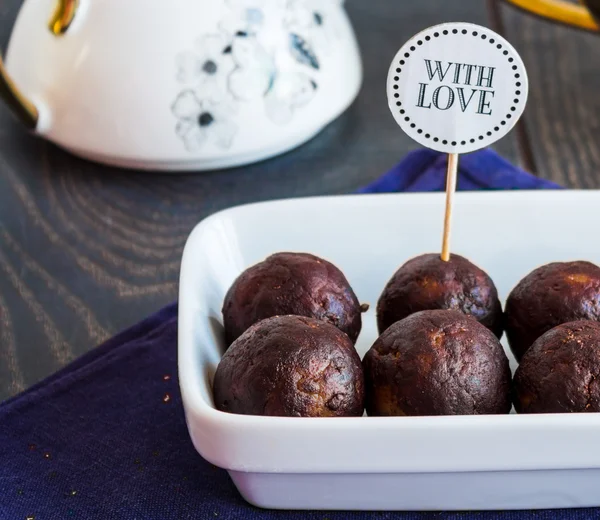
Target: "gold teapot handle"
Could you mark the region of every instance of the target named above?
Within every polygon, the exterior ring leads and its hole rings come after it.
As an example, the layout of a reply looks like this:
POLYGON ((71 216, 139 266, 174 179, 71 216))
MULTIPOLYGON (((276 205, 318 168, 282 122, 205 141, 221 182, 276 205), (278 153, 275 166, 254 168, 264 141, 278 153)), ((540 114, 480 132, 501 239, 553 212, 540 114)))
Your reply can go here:
MULTIPOLYGON (((0 57, 0 96, 5 102, 12 112, 28 129, 33 130, 36 128, 39 117, 38 111, 34 103, 25 96, 14 83, 8 74, 3 61, 0 57)), ((74 17, 80 0, 57 0, 57 7, 53 14, 49 24, 49 28, 52 33, 57 36, 64 34, 70 25, 74 17)))
MULTIPOLYGON (((564 0, 505 0, 515 6, 536 15, 555 21, 587 30, 594 31, 600 30, 598 24, 590 12, 585 5, 577 5, 564 0)), ((580 3, 585 4, 585 2, 580 3)))
POLYGON ((8 107, 19 120, 31 131, 36 129, 39 116, 38 111, 33 102, 26 98, 16 86, 6 72, 4 64, 0 57, 0 97, 4 100, 8 107))

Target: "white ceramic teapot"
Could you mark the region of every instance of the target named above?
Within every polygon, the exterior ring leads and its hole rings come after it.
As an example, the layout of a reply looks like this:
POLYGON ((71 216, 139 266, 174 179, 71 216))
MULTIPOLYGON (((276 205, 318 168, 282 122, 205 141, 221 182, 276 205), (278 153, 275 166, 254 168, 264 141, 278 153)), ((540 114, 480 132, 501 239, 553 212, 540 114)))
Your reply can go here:
POLYGON ((205 170, 251 163, 286 151, 310 139, 351 105, 362 83, 361 61, 354 33, 340 0, 25 0, 10 39, 0 91, 11 108, 30 129, 73 153, 95 161, 124 167, 161 170, 205 170))

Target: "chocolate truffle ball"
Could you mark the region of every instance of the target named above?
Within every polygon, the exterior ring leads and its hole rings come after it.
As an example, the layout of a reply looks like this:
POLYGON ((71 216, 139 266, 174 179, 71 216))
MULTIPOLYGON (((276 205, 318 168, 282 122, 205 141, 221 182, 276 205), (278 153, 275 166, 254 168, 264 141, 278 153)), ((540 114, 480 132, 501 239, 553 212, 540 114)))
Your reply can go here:
POLYGON ((517 360, 521 359, 523 355, 538 337, 559 324, 581 320, 600 320, 600 267, 585 261, 576 261, 572 262, 557 262, 548 264, 535 269, 519 282, 509 295, 505 307, 505 328, 510 347, 517 360))
POLYGON ((418 311, 447 309, 460 311, 473 317, 500 338, 503 332, 503 320, 502 309, 496 288, 491 278, 481 269, 463 257, 453 254, 448 262, 442 261, 439 254, 425 254, 412 259, 399 268, 387 284, 379 299, 377 307, 377 318, 379 333, 383 332, 391 325, 418 311))
POLYGON ((592 321, 577 321, 560 325, 548 331, 537 339, 524 355, 520 364, 515 373, 514 384, 515 408, 518 413, 555 413, 578 412, 600 412, 600 323, 592 321))
POLYGON ((511 408, 511 374, 507 357, 496 336, 473 318, 458 311, 446 310, 430 310, 415 313, 391 326, 378 338, 363 360, 366 390, 366 408, 369 416, 402 416, 496 414, 507 414, 511 408))
POLYGON ((228 346, 252 325, 263 319, 279 315, 295 315, 311 317, 331 323, 346 333, 354 343, 360 332, 362 324, 361 317, 362 308, 348 281, 342 272, 330 262, 311 254, 282 252, 270 256, 263 261, 245 270, 235 281, 226 294, 222 311, 224 319, 225 341, 228 346))
POLYGON ((296 316, 280 316, 266 319, 252 326, 234 342, 224 355, 216 371, 214 382, 214 398, 217 409, 231 413, 251 415, 313 417, 362 416, 364 409, 364 379, 360 357, 348 336, 329 323, 311 318, 296 316))

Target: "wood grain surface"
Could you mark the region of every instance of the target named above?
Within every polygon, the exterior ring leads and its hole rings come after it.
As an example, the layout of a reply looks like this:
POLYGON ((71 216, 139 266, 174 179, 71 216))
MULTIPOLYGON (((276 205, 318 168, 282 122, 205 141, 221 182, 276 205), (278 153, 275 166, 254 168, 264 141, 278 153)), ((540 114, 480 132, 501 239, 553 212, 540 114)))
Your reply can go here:
POLYGON ((585 32, 537 18, 503 3, 500 10, 506 36, 522 56, 528 71, 530 86, 529 100, 524 119, 528 134, 532 157, 538 175, 551 179, 566 187, 589 189, 600 189, 600 35, 585 32))
MULTIPOLYGON (((451 20, 470 21, 489 26, 485 4, 479 0, 402 2, 387 0, 347 0, 348 10, 357 32, 364 62, 365 81, 358 99, 347 112, 309 143, 281 157, 248 167, 193 175, 164 175, 123 171, 86 162, 26 133, 3 108, 0 112, 0 400, 14 394, 49 374, 122 329, 128 327, 176 298, 179 263, 186 237, 196 223, 213 212, 234 205, 268 199, 351 192, 387 171, 409 150, 418 147, 394 124, 383 93, 388 66, 397 49, 413 34, 433 24, 451 20)), ((548 97, 562 109, 558 112, 568 118, 564 103, 574 106, 574 100, 558 100, 581 87, 568 80, 567 87, 554 84, 543 87, 541 75, 532 100, 533 110, 529 120, 538 135, 553 135, 544 142, 563 139, 559 151, 545 148, 541 138, 536 148, 538 155, 553 155, 541 164, 552 178, 574 185, 594 185, 593 168, 598 158, 588 149, 584 176, 569 170, 573 164, 582 165, 570 134, 584 135, 567 127, 565 121, 555 128, 557 116, 549 122, 543 102, 548 97)), ((559 53, 559 44, 552 39, 559 30, 513 15, 523 34, 511 33, 531 66, 535 59, 535 45, 542 42, 558 54, 563 70, 575 66, 559 53)), ((0 38, 4 49, 21 1, 7 0, 0 2, 0 38)), ((495 146, 510 159, 519 161, 512 135, 495 146)), ((586 139, 592 130, 596 115, 586 109, 576 109, 580 121, 586 121, 586 139)), ((590 66, 580 64, 583 82, 600 81, 590 66)), ((585 44, 593 47, 597 40, 583 38, 585 44)), ((551 58, 544 57, 544 66, 550 67, 551 58)), ((577 44, 565 43, 572 52, 577 44)))

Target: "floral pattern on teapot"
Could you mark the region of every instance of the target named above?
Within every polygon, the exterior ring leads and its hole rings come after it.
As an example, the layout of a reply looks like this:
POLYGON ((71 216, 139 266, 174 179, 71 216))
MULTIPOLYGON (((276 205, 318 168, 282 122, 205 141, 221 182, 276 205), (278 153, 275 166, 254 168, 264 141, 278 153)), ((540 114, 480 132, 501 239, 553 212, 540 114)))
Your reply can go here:
POLYGON ((176 59, 178 81, 185 86, 172 105, 172 112, 177 119, 176 132, 189 152, 193 152, 210 143, 224 149, 231 147, 239 128, 235 118, 240 104, 260 102, 268 118, 276 124, 284 126, 293 120, 295 112, 308 105, 316 94, 321 66, 319 55, 329 52, 337 36, 336 26, 329 14, 336 0, 225 0, 231 13, 219 22, 218 33, 203 35, 197 40, 193 51, 182 52, 176 59), (281 23, 284 27, 272 27, 281 23))

